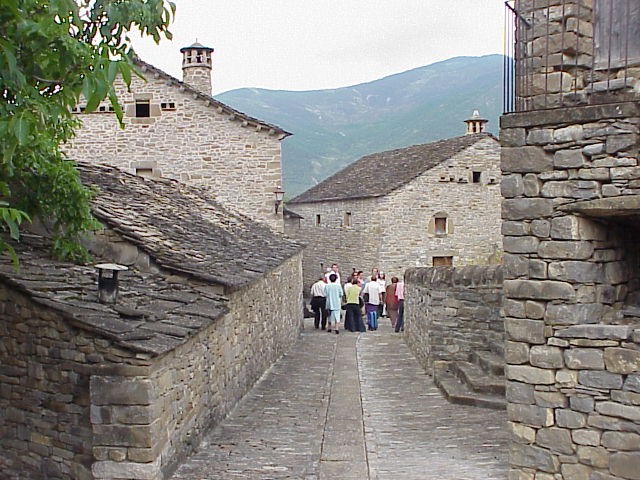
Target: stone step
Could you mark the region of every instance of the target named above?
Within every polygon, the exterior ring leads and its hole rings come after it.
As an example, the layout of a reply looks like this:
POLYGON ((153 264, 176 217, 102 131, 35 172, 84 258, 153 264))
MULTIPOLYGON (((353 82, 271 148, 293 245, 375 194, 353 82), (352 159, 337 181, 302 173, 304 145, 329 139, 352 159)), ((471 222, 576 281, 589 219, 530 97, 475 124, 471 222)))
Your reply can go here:
POLYGON ((447 400, 453 403, 488 408, 498 410, 502 410, 506 409, 506 401, 504 397, 496 394, 485 394, 473 391, 458 378, 452 370, 451 362, 436 362, 434 369, 434 382, 438 387, 447 400))
POLYGON ((480 366, 470 362, 456 361, 457 362, 450 362, 454 373, 475 392, 495 394, 504 396, 505 392, 505 381, 504 377, 499 377, 485 372, 480 366))
POLYGON ((504 341, 489 341, 489 346, 490 350, 500 357, 504 358, 504 341))
POLYGON ((504 358, 491 351, 486 351, 478 350, 471 353, 471 361, 479 365, 484 371, 496 376, 504 376, 504 367, 505 363, 504 358))

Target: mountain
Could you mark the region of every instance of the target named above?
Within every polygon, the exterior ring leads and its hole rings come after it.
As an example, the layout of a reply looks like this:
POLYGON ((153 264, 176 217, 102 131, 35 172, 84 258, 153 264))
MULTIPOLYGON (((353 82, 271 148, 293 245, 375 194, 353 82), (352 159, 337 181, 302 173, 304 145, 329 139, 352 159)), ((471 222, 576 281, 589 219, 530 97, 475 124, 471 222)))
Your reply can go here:
POLYGON ((490 55, 480 57, 458 57, 390 76, 374 81, 344 88, 309 91, 281 91, 261 89, 237 89, 215 96, 221 101, 240 111, 277 125, 294 134, 283 141, 282 150, 284 185, 288 198, 295 196, 366 154, 462 135, 465 130, 464 119, 469 118, 474 110, 479 110, 482 116, 490 120, 487 130, 498 134, 498 118, 501 112, 502 55, 490 55))

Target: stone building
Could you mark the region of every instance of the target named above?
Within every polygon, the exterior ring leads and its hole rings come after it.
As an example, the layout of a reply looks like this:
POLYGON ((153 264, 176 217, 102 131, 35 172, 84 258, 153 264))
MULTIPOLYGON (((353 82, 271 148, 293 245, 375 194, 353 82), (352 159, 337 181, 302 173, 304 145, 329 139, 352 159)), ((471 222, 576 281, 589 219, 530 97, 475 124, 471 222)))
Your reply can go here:
POLYGON ((110 103, 106 100, 92 113, 85 113, 83 104, 78 105, 75 110, 82 123, 73 140, 64 148, 68 158, 116 166, 129 172, 144 176, 173 178, 188 184, 203 186, 210 190, 218 201, 279 232, 283 231, 282 210, 274 212, 274 193, 282 184, 280 141, 290 134, 278 127, 241 113, 211 97, 212 50, 197 43, 183 49, 183 82, 140 60, 135 61, 145 79, 133 76, 130 91, 119 76, 115 85, 117 97, 124 112, 124 129, 119 126, 110 103))
POLYGON ((640 478, 640 265, 637 245, 640 238, 640 166, 638 162, 640 114, 640 3, 636 0, 550 0, 541 2, 520 0, 513 5, 516 26, 514 98, 505 98, 510 112, 501 118, 504 261, 504 313, 507 340, 505 344, 508 414, 513 441, 510 459, 512 480, 568 479, 611 480, 640 478))
POLYGON ((179 461, 197 447, 205 432, 223 418, 261 375, 297 338, 301 325, 301 248, 268 229, 211 201, 206 190, 165 179, 147 179, 104 166, 79 165, 84 184, 97 188, 92 212, 105 226, 86 240, 97 261, 115 262, 129 269, 118 272, 116 289, 108 272, 99 280, 97 268, 63 263, 49 258, 46 241, 36 234, 25 234, 16 246, 22 261, 18 272, 4 256, 0 261, 0 469, 10 478, 51 479, 130 479, 159 480, 168 476, 179 461), (97 283, 104 283, 108 294, 117 291, 116 303, 101 303, 97 283))
MULTIPOLYGON (((499 143, 493 136, 487 133, 472 133, 458 137, 369 155, 364 157, 288 202, 287 207, 303 218, 288 220, 286 234, 306 244, 303 265, 305 286, 310 285, 321 272, 321 266, 338 262, 344 271, 356 268, 367 271, 376 266, 389 274, 401 276, 406 268, 414 266, 482 264, 499 259, 500 243, 499 143)), ((480 119, 479 128, 487 122, 480 119)))

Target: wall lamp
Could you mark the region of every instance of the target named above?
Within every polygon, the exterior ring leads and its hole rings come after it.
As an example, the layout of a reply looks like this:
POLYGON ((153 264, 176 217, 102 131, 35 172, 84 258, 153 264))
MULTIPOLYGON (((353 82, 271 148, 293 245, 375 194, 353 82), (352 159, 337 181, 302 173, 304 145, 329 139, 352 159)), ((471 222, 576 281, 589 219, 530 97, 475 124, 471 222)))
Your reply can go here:
POLYGON ((275 212, 277 215, 279 208, 283 201, 285 192, 284 191, 280 185, 278 185, 274 191, 275 201, 275 212))

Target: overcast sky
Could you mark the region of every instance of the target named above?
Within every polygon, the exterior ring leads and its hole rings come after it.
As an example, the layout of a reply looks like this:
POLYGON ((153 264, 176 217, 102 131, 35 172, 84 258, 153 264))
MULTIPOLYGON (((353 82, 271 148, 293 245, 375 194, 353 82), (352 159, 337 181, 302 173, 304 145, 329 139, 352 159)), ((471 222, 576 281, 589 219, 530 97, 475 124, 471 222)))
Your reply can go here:
POLYGON ((476 56, 503 52, 504 1, 495 0, 174 0, 177 6, 176 18, 171 28, 174 37, 172 42, 164 40, 158 45, 146 40, 134 41, 135 49, 142 59, 181 79, 181 47, 190 45, 197 39, 200 43, 213 48, 213 94, 243 87, 256 87, 285 90, 309 90, 340 87, 366 82, 456 56, 476 56))

